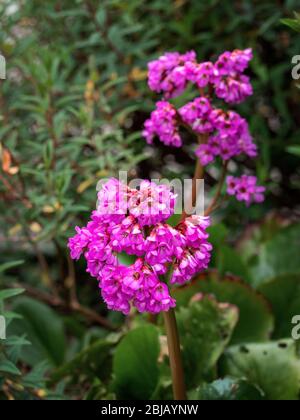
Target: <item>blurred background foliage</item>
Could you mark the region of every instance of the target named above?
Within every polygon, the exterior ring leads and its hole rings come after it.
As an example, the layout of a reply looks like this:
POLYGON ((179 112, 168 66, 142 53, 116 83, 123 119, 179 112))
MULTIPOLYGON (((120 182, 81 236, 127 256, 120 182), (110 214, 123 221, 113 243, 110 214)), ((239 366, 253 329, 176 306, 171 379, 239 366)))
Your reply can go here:
MULTIPOLYGON (((63 0, 2 0, 0 7, 0 51, 7 60, 7 80, 0 82, 0 244, 1 250, 0 283, 0 308, 9 320, 8 339, 0 341, 0 398, 146 399, 171 397, 170 373, 166 361, 163 331, 158 320, 158 326, 148 325, 142 316, 124 321, 118 313, 107 313, 100 300, 96 283, 90 280, 82 264, 74 266, 68 257, 66 242, 76 224, 83 224, 95 203, 97 181, 127 170, 130 177, 191 177, 194 163, 187 138, 185 148, 176 150, 160 145, 149 149, 141 137, 141 128, 158 98, 147 88, 147 62, 168 50, 196 50, 199 60, 213 59, 224 50, 252 47, 255 55, 250 71, 255 93, 238 111, 248 119, 261 152, 258 161, 241 161, 246 170, 256 170, 261 181, 269 187, 265 205, 247 209, 231 201, 230 206, 218 213, 210 234, 215 247, 212 270, 188 288, 176 292, 178 311, 190 397, 201 399, 299 399, 300 363, 295 342, 290 340, 293 316, 300 313, 299 211, 300 167, 299 137, 300 126, 298 81, 291 78, 292 57, 300 53, 299 35, 291 29, 298 29, 299 15, 292 17, 299 4, 297 0, 239 0, 233 1, 199 0, 63 0), (147 350, 147 364, 142 356, 141 344, 147 350), (141 368, 144 373, 144 381, 138 376, 141 368)), ((219 168, 212 166, 206 176, 206 185, 213 187, 219 168)))

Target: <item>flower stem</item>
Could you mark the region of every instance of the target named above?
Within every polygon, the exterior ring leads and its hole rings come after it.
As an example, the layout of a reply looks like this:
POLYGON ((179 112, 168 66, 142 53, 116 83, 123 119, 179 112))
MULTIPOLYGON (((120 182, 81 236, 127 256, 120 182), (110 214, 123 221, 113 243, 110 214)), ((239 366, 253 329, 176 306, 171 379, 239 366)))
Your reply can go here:
POLYGON ((181 219, 182 221, 192 213, 192 210, 195 206, 197 202, 197 198, 199 190, 199 181, 203 178, 204 174, 204 170, 201 164, 199 159, 198 159, 196 164, 195 171, 192 183, 192 189, 191 198, 189 204, 192 207, 186 211, 184 208, 181 219))
POLYGON ((228 162, 224 162, 221 176, 217 189, 216 193, 210 204, 206 210, 205 212, 205 216, 209 216, 217 207, 218 206, 218 202, 221 196, 223 186, 226 179, 227 172, 228 166, 228 162))
POLYGON ((185 385, 183 369, 178 331, 174 309, 171 309, 167 312, 163 313, 166 331, 168 344, 170 365, 172 377, 173 388, 174 400, 187 400, 185 385))

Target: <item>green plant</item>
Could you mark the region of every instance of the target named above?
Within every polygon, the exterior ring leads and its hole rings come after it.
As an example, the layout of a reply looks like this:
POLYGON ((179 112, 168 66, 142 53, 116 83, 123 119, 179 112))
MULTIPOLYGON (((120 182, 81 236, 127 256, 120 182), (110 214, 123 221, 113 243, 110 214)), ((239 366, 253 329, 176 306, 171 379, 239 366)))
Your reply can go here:
MULTIPOLYGON (((241 0, 233 2, 187 0, 88 0, 41 1, 37 0, 4 0, 0 6, 0 52, 6 57, 7 79, 0 81, 0 245, 1 252, 0 292, 16 293, 15 289, 24 289, 24 294, 1 300, 0 316, 5 311, 8 325, 7 340, 0 340, 2 366, 6 371, 0 371, 0 398, 24 398, 105 399, 129 398, 172 399, 170 370, 167 362, 166 339, 160 317, 154 327, 149 326, 145 316, 125 320, 121 315, 108 313, 98 298, 96 287, 90 283, 82 265, 74 266, 67 257, 66 240, 76 224, 85 224, 88 210, 95 206, 95 191, 98 180, 114 175, 118 169, 130 170, 133 177, 149 178, 154 171, 156 177, 191 176, 193 169, 189 143, 178 153, 159 145, 151 153, 141 140, 140 130, 157 97, 150 97, 146 81, 146 63, 167 50, 184 52, 193 48, 203 58, 211 59, 222 51, 251 46, 255 51, 250 75, 254 82, 255 96, 243 105, 241 113, 249 118, 252 132, 262 151, 256 166, 260 179, 270 185, 268 200, 260 208, 243 210, 237 205, 219 213, 226 222, 213 227, 210 231, 215 250, 211 270, 188 288, 179 289, 177 296, 180 332, 184 347, 184 365, 189 372, 188 393, 189 399, 297 399, 299 395, 299 362, 295 344, 290 341, 293 315, 300 314, 299 285, 299 217, 298 213, 299 173, 299 89, 291 77, 291 58, 299 53, 298 34, 287 26, 298 30, 298 15, 288 21, 298 6, 298 0, 273 1, 241 0), (125 366, 141 366, 149 380, 143 383, 125 366), (142 339, 151 355, 145 366, 139 358, 142 339), (193 335, 190 322, 195 316, 199 320, 193 335), (26 261, 21 265, 14 265, 15 260, 26 261), (205 339, 206 334, 211 338, 210 347, 205 339), (277 378, 269 376, 278 371, 277 378)), ((214 166, 206 177, 207 190, 215 184, 216 172, 214 166)), ((255 168, 247 161, 242 161, 245 170, 255 168)), ((121 260, 132 263, 129 256, 123 254, 121 260)))

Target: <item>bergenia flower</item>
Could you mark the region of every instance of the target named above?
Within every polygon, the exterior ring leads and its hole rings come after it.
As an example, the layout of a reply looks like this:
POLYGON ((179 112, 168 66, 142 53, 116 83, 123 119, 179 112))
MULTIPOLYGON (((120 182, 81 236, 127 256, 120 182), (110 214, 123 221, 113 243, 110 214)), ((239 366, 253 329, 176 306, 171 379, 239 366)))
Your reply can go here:
POLYGON ((253 203, 262 203, 265 198, 264 193, 265 195, 266 188, 262 186, 257 186, 257 177, 244 175, 239 178, 231 176, 227 176, 227 193, 232 196, 235 196, 238 201, 242 201, 246 202, 247 206, 253 203))
POLYGON ((219 157, 225 162, 239 155, 244 154, 251 158, 256 157, 257 153, 257 148, 250 133, 247 121, 234 111, 225 111, 214 106, 212 102, 214 94, 218 98, 230 104, 238 104, 242 102, 253 93, 249 77, 244 74, 253 56, 251 49, 224 52, 215 63, 209 62, 197 63, 194 51, 181 56, 179 53, 167 53, 149 64, 149 87, 156 92, 163 94, 164 100, 157 102, 156 107, 151 116, 145 123, 143 134, 150 145, 156 137, 167 146, 181 147, 183 142, 180 133, 180 125, 187 127, 202 139, 195 152, 203 167, 209 164, 219 157), (177 110, 174 106, 165 100, 182 94, 188 83, 194 84, 198 92, 198 96, 177 110))
POLYGON ((119 311, 128 314, 133 306, 140 312, 158 313, 162 311, 166 311, 175 306, 176 302, 171 296, 166 274, 170 272, 170 284, 183 284, 190 280, 194 275, 208 267, 211 255, 212 247, 208 241, 208 235, 206 230, 210 222, 209 218, 198 216, 192 216, 185 219, 176 228, 172 227, 167 223, 167 219, 174 214, 176 196, 168 186, 155 184, 148 181, 143 181, 138 189, 129 188, 118 180, 112 179, 103 185, 98 195, 98 209, 92 213, 91 220, 84 228, 76 227, 76 235, 68 240, 72 258, 77 259, 83 254, 87 262, 87 271, 98 280, 102 296, 109 309, 119 311), (123 252, 137 256, 135 263, 128 267, 121 264, 117 255, 123 252))
POLYGON ((181 147, 182 145, 182 140, 179 133, 179 128, 177 120, 177 112, 175 108, 169 103, 165 101, 161 101, 156 104, 156 109, 152 113, 150 118, 145 123, 143 134, 146 139, 148 144, 152 144, 155 137, 159 138, 161 142, 168 146, 181 147))
POLYGON ((192 51, 182 55, 177 52, 166 53, 157 60, 153 61, 148 64, 148 84, 151 90, 163 94, 164 98, 169 99, 178 96, 185 90, 188 80, 185 67, 187 63, 192 63, 196 62, 196 53, 192 51))

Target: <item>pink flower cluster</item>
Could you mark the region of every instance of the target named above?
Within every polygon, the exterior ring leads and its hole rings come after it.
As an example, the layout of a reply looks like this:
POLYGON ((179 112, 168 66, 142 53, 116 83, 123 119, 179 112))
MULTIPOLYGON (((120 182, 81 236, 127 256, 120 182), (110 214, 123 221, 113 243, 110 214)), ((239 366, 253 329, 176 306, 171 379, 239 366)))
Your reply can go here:
POLYGON ((227 193, 232 196, 236 197, 238 201, 245 201, 248 206, 253 203, 260 203, 264 201, 264 194, 266 190, 265 187, 257 185, 257 177, 244 175, 239 178, 231 176, 227 177, 227 193))
POLYGON ((247 121, 234 111, 224 111, 213 106, 211 95, 213 90, 217 97, 223 99, 229 103, 240 103, 248 96, 252 94, 252 88, 248 77, 243 74, 252 57, 251 49, 226 52, 220 56, 216 63, 206 62, 200 64, 196 63, 196 56, 193 51, 183 55, 176 53, 168 53, 149 64, 149 85, 152 90, 163 93, 165 98, 171 98, 183 92, 189 82, 194 83, 201 91, 201 95, 177 110, 174 106, 165 100, 157 103, 156 108, 146 122, 143 134, 149 144, 153 143, 154 138, 158 137, 164 144, 179 147, 183 146, 179 130, 180 124, 186 126, 197 134, 201 136, 201 144, 196 151, 202 165, 205 166, 214 161, 217 156, 226 161, 238 155, 245 154, 251 158, 257 156, 257 148, 250 133, 247 121), (207 87, 211 87, 206 96, 203 89, 207 87))
POLYGON ((148 82, 150 89, 158 93, 163 92, 166 99, 170 99, 179 95, 185 90, 188 82, 186 75, 186 65, 187 63, 196 61, 196 53, 192 51, 182 55, 177 52, 166 53, 157 60, 153 61, 148 64, 149 76, 148 82))
POLYGON ((250 157, 255 157, 257 154, 257 149, 250 134, 247 121, 234 111, 225 112, 220 109, 213 108, 207 98, 201 97, 179 109, 179 113, 184 123, 188 124, 197 133, 202 134, 206 134, 206 142, 204 142, 196 149, 196 154, 199 158, 202 165, 205 166, 213 161, 218 155, 222 160, 227 161, 233 157, 244 153, 250 157), (193 120, 193 114, 197 111, 197 116, 193 120))
POLYGON ((249 96, 253 94, 253 90, 250 81, 249 77, 243 74, 253 57, 251 48, 244 50, 236 50, 232 52, 224 52, 217 61, 214 66, 213 81, 212 80, 215 90, 216 96, 231 104, 237 104, 242 102, 249 96))
POLYGON ((177 112, 175 108, 169 103, 165 101, 161 101, 156 103, 156 110, 153 111, 150 118, 145 123, 143 134, 148 144, 152 144, 156 135, 167 146, 182 147, 182 141, 179 132, 179 127, 177 119, 177 112))
POLYGON ((110 179, 103 187, 99 193, 99 205, 97 211, 93 212, 90 222, 83 228, 76 227, 77 234, 68 241, 72 259, 78 259, 83 253, 87 263, 87 271, 94 277, 98 279, 103 298, 109 309, 116 310, 128 314, 132 305, 140 312, 156 313, 166 311, 175 306, 175 300, 171 297, 168 285, 159 277, 170 272, 170 284, 182 284, 190 280, 196 273, 207 268, 210 260, 212 247, 208 241, 208 235, 206 230, 210 223, 210 219, 205 217, 193 216, 186 218, 175 229, 165 222, 174 212, 175 196, 166 186, 158 185, 146 181, 142 182, 139 189, 131 189, 115 179, 110 179), (128 267, 121 264, 118 258, 118 254, 123 252, 137 256, 135 263, 128 267), (175 265, 174 272, 171 271, 173 261, 175 265))
POLYGON ((210 85, 215 91, 216 96, 232 104, 240 103, 253 93, 249 78, 243 74, 253 57, 251 48, 244 50, 235 50, 232 52, 226 52, 221 55, 215 63, 207 62, 197 63, 196 58, 196 53, 192 51, 182 55, 177 52, 167 53, 157 60, 153 61, 148 64, 148 84, 151 90, 163 94, 164 98, 169 99, 181 95, 189 82, 195 84, 198 88, 202 89, 210 85))

